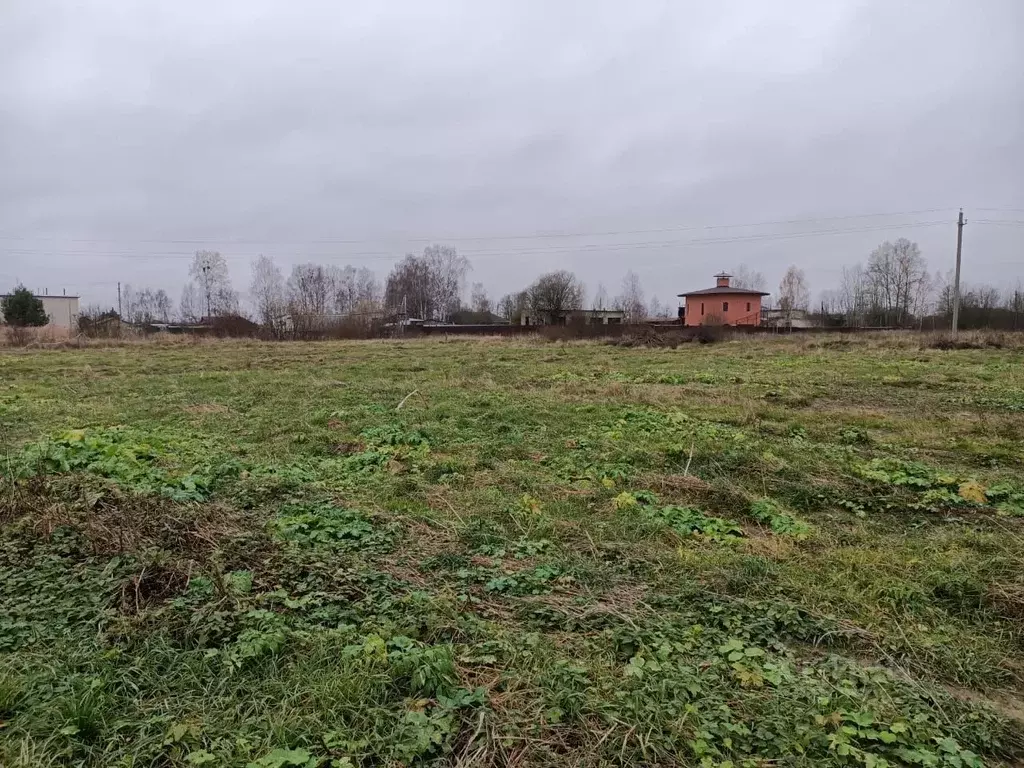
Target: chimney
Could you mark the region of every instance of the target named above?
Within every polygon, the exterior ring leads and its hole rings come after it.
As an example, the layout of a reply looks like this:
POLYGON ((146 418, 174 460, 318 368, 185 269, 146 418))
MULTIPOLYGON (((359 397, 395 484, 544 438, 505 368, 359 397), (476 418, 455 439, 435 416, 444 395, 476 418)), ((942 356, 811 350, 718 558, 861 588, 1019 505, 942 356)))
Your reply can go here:
POLYGON ((715 275, 716 279, 716 287, 730 287, 730 283, 731 275, 724 272, 715 275))

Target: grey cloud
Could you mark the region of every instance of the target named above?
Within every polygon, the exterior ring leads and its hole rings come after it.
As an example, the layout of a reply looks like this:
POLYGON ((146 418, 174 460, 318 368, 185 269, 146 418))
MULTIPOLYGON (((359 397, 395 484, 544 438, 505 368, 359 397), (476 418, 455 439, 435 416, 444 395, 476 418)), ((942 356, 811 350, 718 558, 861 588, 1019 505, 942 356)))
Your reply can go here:
MULTIPOLYGON (((558 231, 608 232, 943 207, 942 213, 877 221, 952 220, 957 205, 1024 209, 1024 7, 1015 0, 988 0, 968 8, 925 2, 791 2, 780 8, 751 0, 710 4, 671 3, 403 2, 365 4, 255 2, 136 4, 39 0, 0 8, 0 281, 66 287, 109 302, 116 280, 178 291, 193 244, 162 241, 198 240, 229 255, 236 283, 247 283, 247 259, 262 251, 287 263, 314 258, 365 264, 384 274, 394 258, 424 245, 415 237, 445 236, 472 256, 475 276, 494 293, 518 288, 543 269, 567 267, 614 290, 626 268, 638 269, 648 291, 665 299, 740 261, 755 264, 775 282, 790 262, 806 267, 813 288, 826 288, 842 264, 861 260, 879 240, 904 234, 917 239, 936 270, 949 267, 952 226, 773 240, 601 249, 604 244, 809 230, 809 225, 563 239, 461 241, 457 238, 558 231), (352 244, 313 243, 325 239, 366 241, 352 244)), ((978 225, 968 230, 967 253, 971 279, 996 281, 1017 263, 1024 227, 978 225)))

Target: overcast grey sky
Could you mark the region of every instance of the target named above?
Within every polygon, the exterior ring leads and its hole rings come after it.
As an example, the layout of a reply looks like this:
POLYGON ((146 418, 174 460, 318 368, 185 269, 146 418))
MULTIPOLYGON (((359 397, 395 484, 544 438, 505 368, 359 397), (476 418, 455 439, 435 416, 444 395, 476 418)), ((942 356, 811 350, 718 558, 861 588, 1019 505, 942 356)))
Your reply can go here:
MULTIPOLYGON (((952 267, 957 205, 973 219, 1024 220, 1024 1, 984 0, 972 3, 829 0, 689 2, 432 1, 374 2, 232 0, 132 3, 115 0, 0 0, 0 283, 81 293, 85 302, 114 300, 116 281, 166 288, 177 300, 192 250, 211 247, 228 255, 237 288, 246 291, 250 257, 266 252, 284 267, 311 260, 372 267, 382 279, 395 259, 433 239, 459 246, 493 296, 521 287, 547 268, 572 268, 593 288, 602 280, 613 295, 630 267, 661 300, 710 284, 713 272, 744 262, 766 273, 772 289, 791 262, 805 268, 814 294, 833 283, 841 265, 863 260, 878 242, 904 235, 917 241, 935 270, 952 267), (908 211, 923 213, 748 227, 703 227, 908 211), (860 229, 840 235, 805 235, 827 229, 860 229), (550 232, 585 236, 540 238, 550 232)), ((970 282, 1024 279, 1024 225, 977 222, 965 232, 965 278, 970 282)))

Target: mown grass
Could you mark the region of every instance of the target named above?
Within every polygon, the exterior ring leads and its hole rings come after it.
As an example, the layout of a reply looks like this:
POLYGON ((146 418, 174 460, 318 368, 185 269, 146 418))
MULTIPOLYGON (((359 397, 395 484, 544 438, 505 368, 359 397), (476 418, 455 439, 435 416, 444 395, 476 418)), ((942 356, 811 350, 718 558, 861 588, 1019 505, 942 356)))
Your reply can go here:
POLYGON ((5 447, 0 512, 0 764, 14 766, 624 765, 1009 765, 1024 758, 1024 582, 1023 367, 1020 349, 924 350, 908 336, 753 340, 662 349, 494 340, 266 344, 239 342, 22 351, 0 354, 0 433, 5 447))

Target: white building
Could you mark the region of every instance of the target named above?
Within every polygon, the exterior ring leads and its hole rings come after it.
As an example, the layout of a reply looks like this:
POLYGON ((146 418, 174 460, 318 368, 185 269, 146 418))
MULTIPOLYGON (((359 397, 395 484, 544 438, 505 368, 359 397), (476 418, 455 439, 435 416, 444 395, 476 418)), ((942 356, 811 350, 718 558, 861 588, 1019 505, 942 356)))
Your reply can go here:
POLYGON ((761 317, 761 324, 769 327, 782 328, 805 329, 814 327, 814 323, 807 310, 795 309, 788 311, 776 308, 762 308, 761 317))
MULTIPOLYGON (((42 299, 44 310, 49 319, 48 328, 57 329, 64 331, 76 331, 79 312, 79 296, 60 295, 54 296, 37 294, 35 298, 42 299)), ((0 310, 0 322, 2 322, 2 310, 0 310)), ((6 298, 4 294, 1 298, 6 298)))

